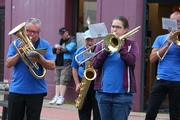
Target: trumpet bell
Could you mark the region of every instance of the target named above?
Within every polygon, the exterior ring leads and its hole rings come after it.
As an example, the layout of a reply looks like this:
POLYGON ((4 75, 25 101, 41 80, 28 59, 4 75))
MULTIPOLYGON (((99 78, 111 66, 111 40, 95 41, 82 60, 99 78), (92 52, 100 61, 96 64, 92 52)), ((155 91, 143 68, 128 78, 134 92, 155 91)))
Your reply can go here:
POLYGON ((180 47, 180 31, 176 31, 173 36, 173 40, 176 45, 180 47))

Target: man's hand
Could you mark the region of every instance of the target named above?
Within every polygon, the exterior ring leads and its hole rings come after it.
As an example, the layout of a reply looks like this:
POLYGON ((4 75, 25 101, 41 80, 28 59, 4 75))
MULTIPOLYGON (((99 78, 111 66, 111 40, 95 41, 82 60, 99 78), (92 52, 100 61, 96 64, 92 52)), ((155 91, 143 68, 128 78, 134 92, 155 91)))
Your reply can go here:
POLYGON ((25 45, 21 42, 18 46, 18 50, 19 50, 21 54, 24 53, 23 49, 21 48, 25 45))
POLYGON ((56 48, 56 53, 59 54, 62 47, 62 46, 58 44, 54 47, 56 48))
POLYGON ((30 51, 30 54, 29 52, 28 56, 30 60, 30 61, 34 62, 38 62, 42 59, 44 59, 44 58, 41 54, 36 51, 30 51))
POLYGON ((171 31, 168 39, 168 46, 174 41, 176 41, 174 35, 175 31, 171 31))
POLYGON ((76 92, 79 93, 80 91, 81 84, 79 83, 77 84, 76 85, 76 92))

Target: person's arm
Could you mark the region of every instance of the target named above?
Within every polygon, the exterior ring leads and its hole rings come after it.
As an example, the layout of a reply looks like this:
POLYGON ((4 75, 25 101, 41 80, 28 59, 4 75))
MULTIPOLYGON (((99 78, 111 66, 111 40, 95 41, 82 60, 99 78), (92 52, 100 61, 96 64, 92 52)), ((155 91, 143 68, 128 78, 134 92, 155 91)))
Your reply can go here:
POLYGON ((55 44, 53 48, 52 47, 53 54, 59 54, 61 52, 62 46, 58 44, 55 44))
POLYGON ((78 75, 78 70, 77 69, 73 67, 72 70, 73 77, 76 87, 76 92, 80 92, 80 81, 78 75))
POLYGON ((40 63, 43 67, 47 69, 54 70, 55 68, 55 64, 54 60, 50 60, 42 59, 37 63, 40 63))
POLYGON ((52 70, 55 68, 55 64, 54 60, 49 60, 45 59, 42 55, 37 52, 32 51, 32 52, 29 53, 28 57, 30 61, 34 63, 38 63, 42 65, 44 68, 52 70))
MULTIPOLYGON (((166 51, 167 53, 169 48, 170 48, 172 44, 171 45, 172 41, 171 37, 168 37, 168 44, 163 47, 158 48, 156 47, 153 48, 150 55, 150 62, 154 63, 158 60, 160 60, 158 59, 162 60, 164 56, 166 53, 166 51)), ((155 43, 158 39, 158 36, 155 41, 155 43)), ((160 43, 163 44, 165 43, 160 43)), ((161 44, 160 46, 162 46, 161 44)))
POLYGON ((71 52, 75 51, 77 46, 76 43, 77 42, 72 42, 68 44, 64 47, 63 46, 60 50, 60 53, 64 53, 71 52))
POLYGON ((139 54, 139 48, 137 42, 133 41, 125 41, 131 43, 129 44, 128 45, 129 48, 127 49, 131 49, 129 51, 126 49, 124 49, 126 48, 122 46, 119 52, 121 57, 128 66, 134 65, 136 61, 137 57, 139 54))
MULTIPOLYGON (((92 66, 94 69, 98 69, 102 67, 104 63, 104 62, 108 56, 109 54, 109 52, 105 50, 103 50, 103 51, 96 55, 94 57, 92 61, 92 66)), ((95 52, 95 54, 103 49, 102 44, 100 44, 96 47, 95 52)))
POLYGON ((157 60, 162 59, 162 58, 169 47, 169 44, 167 44, 167 45, 160 49, 156 48, 153 48, 150 55, 150 62, 155 63, 157 60))
POLYGON ((18 53, 14 55, 15 56, 9 57, 7 58, 5 63, 6 67, 10 68, 15 65, 18 61, 20 57, 20 55, 18 53))
MULTIPOLYGON (((6 67, 10 68, 14 66, 18 61, 20 58, 19 52, 18 54, 17 51, 15 49, 14 44, 14 40, 10 45, 9 47, 7 56, 6 61, 5 63, 6 67)), ((18 41, 16 42, 17 46, 16 46, 20 53, 23 53, 22 47, 22 43, 18 41)))

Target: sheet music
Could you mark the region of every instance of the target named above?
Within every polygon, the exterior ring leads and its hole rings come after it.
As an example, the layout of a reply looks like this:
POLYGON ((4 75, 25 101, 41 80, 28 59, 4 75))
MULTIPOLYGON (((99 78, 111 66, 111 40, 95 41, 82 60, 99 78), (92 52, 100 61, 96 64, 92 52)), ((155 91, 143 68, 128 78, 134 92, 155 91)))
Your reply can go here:
POLYGON ((163 29, 172 31, 173 30, 178 30, 178 25, 177 20, 168 18, 162 18, 162 25, 163 29))
POLYGON ((88 26, 91 34, 92 38, 100 38, 105 37, 108 33, 107 29, 104 23, 98 23, 94 24, 91 24, 88 26))

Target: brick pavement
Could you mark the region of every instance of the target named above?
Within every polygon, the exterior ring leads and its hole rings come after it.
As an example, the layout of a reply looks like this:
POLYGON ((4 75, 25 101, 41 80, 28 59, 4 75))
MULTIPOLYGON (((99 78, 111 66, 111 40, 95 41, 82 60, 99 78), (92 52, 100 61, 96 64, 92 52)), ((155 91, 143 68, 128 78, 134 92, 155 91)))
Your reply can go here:
MULTIPOLYGON (((43 106, 41 114, 41 120, 79 120, 78 117, 77 109, 76 109, 74 105, 70 104, 65 104, 58 106, 60 105, 51 105, 49 104, 49 100, 44 99, 43 106)), ((144 120, 145 113, 141 112, 131 112, 129 117, 128 120, 144 120)), ((158 116, 156 120, 169 120, 168 116, 170 115, 167 114, 158 114, 158 116)), ((0 107, 0 114, 2 114, 2 107, 0 107)))
MULTIPOLYGON (((49 105, 49 100, 46 100, 45 98, 41 114, 41 120, 78 120, 78 115, 77 110, 74 105, 68 104, 64 104, 60 106, 56 105, 49 105)), ((141 112, 131 112, 129 117, 128 120, 144 120, 145 113, 141 112)), ((158 114, 158 116, 156 120, 169 120, 168 115, 169 114, 158 114)))

